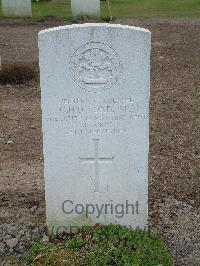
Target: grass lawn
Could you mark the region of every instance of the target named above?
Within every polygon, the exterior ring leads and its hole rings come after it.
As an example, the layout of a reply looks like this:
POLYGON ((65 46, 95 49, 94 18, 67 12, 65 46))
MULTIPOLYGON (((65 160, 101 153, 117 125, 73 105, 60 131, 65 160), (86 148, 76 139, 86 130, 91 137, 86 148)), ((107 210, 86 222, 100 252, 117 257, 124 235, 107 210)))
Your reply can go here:
MULTIPOLYGON (((165 18, 186 17, 200 17, 200 0, 110 0, 111 6, 112 14, 114 18, 165 18)), ((39 19, 45 16, 54 16, 67 19, 71 16, 70 0, 67 4, 63 4, 48 2, 32 3, 33 11, 33 19, 39 19)), ((105 17, 109 16, 108 8, 106 2, 101 2, 101 16, 105 17)), ((2 17, 2 10, 0 7, 0 17, 2 17)))
POLYGON ((78 233, 75 234, 71 233, 66 233, 59 235, 50 236, 47 243, 42 242, 42 236, 37 236, 30 249, 24 256, 24 261, 29 265, 35 266, 72 265, 86 265, 90 266, 99 265, 115 265, 160 266, 172 266, 172 258, 171 253, 162 239, 151 232, 141 232, 131 231, 124 227, 117 225, 109 225, 105 226, 101 225, 97 225, 93 227, 87 227, 80 229, 78 233))

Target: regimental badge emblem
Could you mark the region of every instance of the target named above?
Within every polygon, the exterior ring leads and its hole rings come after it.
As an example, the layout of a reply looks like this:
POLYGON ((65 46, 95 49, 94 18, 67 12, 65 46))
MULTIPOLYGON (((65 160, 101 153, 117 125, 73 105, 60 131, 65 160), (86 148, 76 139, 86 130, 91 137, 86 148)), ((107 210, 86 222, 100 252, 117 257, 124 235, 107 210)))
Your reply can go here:
POLYGON ((90 91, 96 92, 100 90, 105 90, 111 88, 118 80, 122 71, 122 66, 120 58, 116 51, 104 43, 94 42, 92 43, 88 43, 80 47, 74 54, 71 58, 70 65, 70 70, 72 74, 74 80, 80 87, 90 91))

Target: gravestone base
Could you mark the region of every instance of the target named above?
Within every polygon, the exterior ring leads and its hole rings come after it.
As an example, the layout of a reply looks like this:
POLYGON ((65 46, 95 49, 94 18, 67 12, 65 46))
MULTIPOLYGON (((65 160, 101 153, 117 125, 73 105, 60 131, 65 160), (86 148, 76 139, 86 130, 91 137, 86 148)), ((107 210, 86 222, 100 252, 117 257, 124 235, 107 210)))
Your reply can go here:
MULTIPOLYGON (((140 195, 133 196, 133 194, 136 194, 135 191, 130 192, 125 195, 117 193, 97 193, 94 197, 94 192, 92 191, 87 194, 87 199, 84 197, 80 197, 79 193, 75 193, 74 195, 70 195, 69 197, 57 199, 52 200, 48 199, 52 204, 47 206, 47 226, 50 233, 59 233, 63 231, 74 232, 78 231, 81 227, 88 226, 93 226, 96 224, 119 224, 128 228, 132 230, 148 230, 148 221, 147 196, 143 197, 143 202, 139 201, 140 195), (57 216, 60 219, 56 219, 57 216)), ((146 192, 144 190, 143 194, 146 192)))

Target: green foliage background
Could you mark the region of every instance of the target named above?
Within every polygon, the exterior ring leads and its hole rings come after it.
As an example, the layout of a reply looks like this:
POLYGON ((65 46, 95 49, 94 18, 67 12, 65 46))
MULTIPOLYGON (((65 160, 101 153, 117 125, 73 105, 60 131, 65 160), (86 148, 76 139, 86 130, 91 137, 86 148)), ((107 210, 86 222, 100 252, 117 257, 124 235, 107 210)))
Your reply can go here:
MULTIPOLYGON (((162 18, 191 17, 200 17, 200 0, 110 0, 112 13, 113 17, 118 18, 162 18)), ((66 19, 70 17, 71 15, 70 1, 60 1, 56 2, 48 1, 44 1, 36 2, 35 0, 32 4, 33 10, 33 19, 39 19, 46 16, 53 16, 66 19)), ((101 16, 105 17, 109 16, 107 1, 101 1, 101 16)), ((2 11, 0 7, 0 17, 2 17, 2 11)))

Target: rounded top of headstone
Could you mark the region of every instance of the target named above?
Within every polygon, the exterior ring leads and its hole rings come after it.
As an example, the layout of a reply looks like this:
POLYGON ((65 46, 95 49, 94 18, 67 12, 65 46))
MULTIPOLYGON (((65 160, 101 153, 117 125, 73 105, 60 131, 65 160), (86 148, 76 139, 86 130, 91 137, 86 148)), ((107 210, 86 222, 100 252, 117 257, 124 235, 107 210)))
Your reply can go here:
POLYGON ((39 43, 40 53, 45 50, 48 55, 49 61, 53 62, 53 65, 57 64, 59 70, 62 74, 62 78, 63 80, 66 74, 71 76, 70 82, 79 86, 79 88, 83 89, 88 92, 97 93, 105 92, 109 89, 115 88, 118 85, 131 73, 126 71, 128 65, 132 66, 132 75, 134 76, 137 71, 134 67, 135 63, 138 59, 138 55, 147 54, 150 49, 150 32, 145 29, 136 27, 117 24, 99 23, 87 23, 89 24, 69 25, 57 27, 44 30, 39 33, 39 43), (125 56, 127 59, 126 63, 124 60, 125 56))
POLYGON ((118 24, 100 23, 86 23, 84 24, 76 24, 61 26, 51 28, 43 30, 40 31, 39 34, 40 35, 48 33, 51 33, 56 31, 65 30, 70 30, 82 28, 82 29, 85 28, 113 28, 124 29, 133 31, 137 31, 146 33, 150 34, 151 32, 147 29, 133 26, 118 24))

